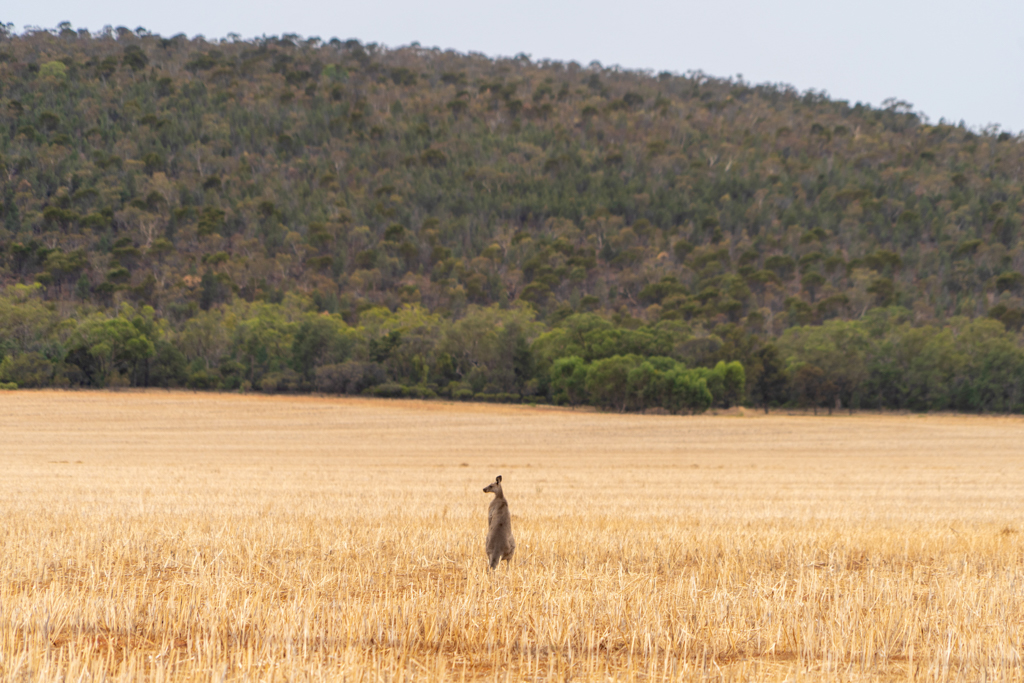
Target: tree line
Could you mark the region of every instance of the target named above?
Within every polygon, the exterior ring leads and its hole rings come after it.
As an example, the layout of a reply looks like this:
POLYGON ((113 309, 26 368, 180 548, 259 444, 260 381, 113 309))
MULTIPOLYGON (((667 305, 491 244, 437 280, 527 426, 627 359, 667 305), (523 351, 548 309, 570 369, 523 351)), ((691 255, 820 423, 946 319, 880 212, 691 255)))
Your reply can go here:
POLYGON ((941 328, 913 325, 911 312, 897 307, 871 309, 860 320, 791 327, 777 339, 754 337, 733 326, 731 335, 720 336, 679 320, 646 325, 635 319, 618 325, 594 313, 575 313, 548 327, 528 304, 472 306, 456 321, 415 304, 367 309, 353 326, 339 314, 323 313, 309 297, 291 293, 280 303, 234 301, 202 312, 178 324, 157 316, 153 308, 122 303, 118 310, 84 310, 67 317, 44 298, 41 284, 10 286, 0 298, 0 387, 159 387, 280 393, 295 392, 594 406, 613 411, 662 411, 686 415, 738 405, 822 410, 876 408, 919 411, 942 410, 997 412, 1024 412, 1024 352, 1018 336, 993 319, 956 318, 941 328))

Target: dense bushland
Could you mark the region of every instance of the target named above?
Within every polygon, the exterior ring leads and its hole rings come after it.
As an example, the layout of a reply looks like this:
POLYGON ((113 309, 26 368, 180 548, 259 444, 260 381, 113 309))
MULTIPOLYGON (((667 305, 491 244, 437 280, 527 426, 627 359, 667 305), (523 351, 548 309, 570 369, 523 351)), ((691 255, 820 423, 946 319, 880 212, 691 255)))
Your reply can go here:
POLYGON ((395 50, 349 41, 273 37, 250 41, 170 38, 120 28, 93 34, 63 25, 52 31, 0 32, 0 282, 0 382, 21 386, 126 384, 588 403, 621 410, 654 408, 690 412, 737 403, 1013 411, 1024 409, 1023 147, 1019 135, 928 122, 903 101, 876 109, 790 88, 688 74, 649 74, 599 66, 488 58, 414 46, 395 50))

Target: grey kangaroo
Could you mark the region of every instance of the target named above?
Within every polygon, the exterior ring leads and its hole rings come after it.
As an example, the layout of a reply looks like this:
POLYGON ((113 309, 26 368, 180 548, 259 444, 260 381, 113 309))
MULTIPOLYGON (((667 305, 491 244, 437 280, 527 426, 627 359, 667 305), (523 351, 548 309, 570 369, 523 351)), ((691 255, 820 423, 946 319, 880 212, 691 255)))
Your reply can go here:
POLYGON ((491 569, 495 569, 502 560, 510 560, 516 548, 515 542, 512 532, 509 508, 501 487, 502 476, 498 475, 495 482, 482 489, 485 493, 490 492, 496 494, 490 504, 488 514, 488 531, 486 543, 486 549, 491 569))

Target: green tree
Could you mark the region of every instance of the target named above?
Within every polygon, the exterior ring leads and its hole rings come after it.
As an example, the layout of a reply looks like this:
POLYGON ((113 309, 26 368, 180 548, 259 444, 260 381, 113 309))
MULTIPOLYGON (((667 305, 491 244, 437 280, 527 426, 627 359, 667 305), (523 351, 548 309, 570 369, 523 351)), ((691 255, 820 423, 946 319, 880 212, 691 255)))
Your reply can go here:
POLYGON ((788 369, 795 382, 795 372, 801 364, 808 364, 820 370, 824 375, 823 385, 831 394, 821 400, 829 403, 829 410, 836 404, 836 399, 851 410, 859 401, 868 376, 868 356, 871 346, 871 340, 863 324, 856 321, 830 320, 820 326, 808 326, 789 328, 778 340, 779 351, 787 358, 788 369))
POLYGON ((156 353, 155 345, 146 333, 156 329, 153 323, 153 308, 145 307, 140 315, 130 306, 125 303, 117 316, 111 318, 97 312, 83 320, 73 334, 69 345, 72 351, 69 355, 79 362, 88 375, 90 383, 96 386, 116 386, 120 384, 138 385, 143 383, 147 370, 146 361, 156 353))
POLYGON ((356 335, 350 332, 348 327, 339 316, 308 314, 295 331, 291 351, 291 367, 302 376, 311 386, 315 379, 315 368, 325 365, 341 363, 349 359, 357 344, 356 335))
POLYGON ((149 362, 147 383, 151 386, 155 386, 172 388, 185 386, 187 379, 187 362, 185 356, 176 346, 165 340, 159 340, 154 343, 154 353, 149 362))
POLYGON ((50 385, 53 379, 55 369, 53 364, 39 352, 28 352, 4 357, 0 363, 0 382, 7 383, 13 382, 20 388, 46 387, 50 385))
POLYGON ((456 376, 471 385, 475 393, 537 393, 540 385, 525 387, 533 371, 530 345, 542 327, 534 319, 533 309, 525 304, 519 304, 504 310, 496 305, 486 307, 469 306, 465 316, 447 328, 442 348, 453 360, 456 376))
POLYGON ((39 74, 40 78, 56 82, 64 82, 67 78, 67 67, 63 62, 55 60, 44 62, 41 66, 40 64, 39 74))
POLYGON ((587 395, 586 388, 587 366, 583 359, 577 356, 570 356, 556 359, 550 368, 550 384, 555 402, 558 403, 567 402, 570 406, 575 407, 585 402, 587 395))
POLYGON ((715 368, 715 373, 722 377, 722 402, 724 407, 728 408, 732 405, 740 403, 743 399, 745 394, 746 378, 744 367, 738 360, 729 362, 719 361, 715 368))
POLYGON ((635 356, 616 356, 597 360, 589 365, 585 382, 585 387, 589 401, 593 405, 606 409, 613 409, 621 412, 626 411, 630 398, 629 372, 639 364, 639 358, 635 356))
POLYGON ((293 332, 295 325, 285 320, 279 307, 265 304, 254 304, 241 312, 246 316, 235 325, 230 351, 240 364, 243 376, 253 387, 260 388, 264 379, 268 375, 281 373, 290 367, 290 353, 293 343, 293 332))
POLYGON ((632 405, 642 412, 648 407, 657 402, 657 398, 661 392, 661 384, 663 380, 663 374, 656 370, 652 364, 646 360, 629 370, 627 377, 627 389, 632 405))
POLYGON ((37 283, 32 285, 15 285, 7 287, 0 296, 0 356, 20 352, 37 351, 57 334, 60 319, 56 312, 42 301, 43 287, 37 283))
POLYGON ((757 351, 755 355, 758 363, 758 371, 751 390, 751 397, 755 404, 761 406, 767 415, 770 405, 779 405, 786 400, 788 380, 783 362, 777 348, 774 344, 767 344, 757 351))
POLYGON ((696 414, 704 412, 711 407, 714 399, 705 379, 697 372, 679 368, 669 373, 672 380, 672 401, 671 406, 672 412, 685 411, 691 414, 696 414))
POLYGON ((199 311, 195 316, 186 320, 177 338, 177 347, 184 355, 188 363, 200 361, 205 369, 216 367, 228 352, 232 330, 237 321, 236 315, 221 310, 199 311))
POLYGON ((822 370, 816 366, 809 363, 803 363, 798 365, 792 375, 793 391, 796 402, 802 407, 812 407, 816 416, 819 407, 828 405, 831 414, 830 398, 834 395, 835 388, 822 370))
POLYGON ((437 364, 440 348, 445 335, 447 322, 439 315, 431 313, 418 304, 407 304, 392 312, 384 308, 375 308, 360 317, 369 345, 369 358, 384 363, 391 378, 404 384, 425 386, 429 382, 437 364))
POLYGON ((123 62, 134 71, 139 71, 148 65, 149 59, 140 47, 136 45, 129 45, 124 48, 123 62))
POLYGON ((958 409, 987 412, 1000 412, 1019 411, 1024 409, 1024 351, 1016 339, 998 321, 981 318, 967 323, 955 338, 955 344, 965 362, 955 383, 961 387, 956 402, 958 409))

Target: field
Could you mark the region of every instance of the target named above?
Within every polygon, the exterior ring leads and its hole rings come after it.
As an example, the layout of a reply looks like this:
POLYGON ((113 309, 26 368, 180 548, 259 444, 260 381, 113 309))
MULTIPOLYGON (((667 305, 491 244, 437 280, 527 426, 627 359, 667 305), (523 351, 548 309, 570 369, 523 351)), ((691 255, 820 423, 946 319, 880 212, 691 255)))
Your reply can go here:
POLYGON ((747 414, 695 417, 621 415, 532 407, 167 392, 0 392, 0 679, 35 681, 152 680, 555 681, 766 680, 1024 680, 1024 419, 996 417, 863 415, 825 417, 747 414), (511 564, 490 573, 483 552, 488 495, 480 489, 501 473, 519 550, 511 564))

